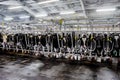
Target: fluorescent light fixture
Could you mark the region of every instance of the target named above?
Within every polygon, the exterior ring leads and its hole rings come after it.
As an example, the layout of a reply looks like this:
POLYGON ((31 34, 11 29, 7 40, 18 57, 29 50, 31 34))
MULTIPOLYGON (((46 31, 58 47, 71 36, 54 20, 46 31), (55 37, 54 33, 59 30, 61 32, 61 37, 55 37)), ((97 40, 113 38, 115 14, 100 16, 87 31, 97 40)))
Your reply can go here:
POLYGON ((5 17, 4 20, 7 21, 13 20, 13 18, 11 17, 5 17))
POLYGON ((35 17, 46 17, 48 15, 46 14, 39 14, 35 15, 35 17))
POLYGON ((31 16, 24 15, 22 16, 21 16, 18 18, 25 19, 26 19, 30 17, 31 16))
POLYGON ((56 19, 61 19, 61 17, 60 16, 56 16, 56 19))
POLYGON ((43 1, 38 3, 38 4, 42 4, 54 2, 58 1, 60 0, 46 0, 48 1, 43 1))
POLYGON ((96 12, 102 12, 111 11, 115 11, 117 9, 115 8, 111 8, 107 9, 97 9, 96 12))
POLYGON ((59 13, 62 15, 67 14, 74 14, 76 12, 74 11, 63 11, 59 13))
POLYGON ((23 7, 21 6, 12 6, 7 9, 19 9, 23 7))

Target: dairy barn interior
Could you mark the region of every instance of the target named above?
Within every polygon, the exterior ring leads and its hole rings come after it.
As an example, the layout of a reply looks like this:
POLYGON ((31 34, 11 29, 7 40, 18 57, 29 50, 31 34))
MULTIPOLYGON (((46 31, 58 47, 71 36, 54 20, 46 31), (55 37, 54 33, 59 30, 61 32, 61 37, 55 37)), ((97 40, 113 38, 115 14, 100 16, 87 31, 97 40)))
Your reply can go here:
POLYGON ((120 0, 0 0, 0 80, 120 80, 120 0))

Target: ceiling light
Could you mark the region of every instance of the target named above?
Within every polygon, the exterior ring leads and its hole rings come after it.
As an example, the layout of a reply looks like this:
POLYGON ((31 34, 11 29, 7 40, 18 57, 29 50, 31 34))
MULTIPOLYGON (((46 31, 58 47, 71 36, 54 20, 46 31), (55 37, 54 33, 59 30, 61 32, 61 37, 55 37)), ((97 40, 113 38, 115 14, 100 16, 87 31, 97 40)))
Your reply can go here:
POLYGON ((13 6, 11 7, 7 8, 9 9, 19 9, 23 7, 21 6, 13 6))
POLYGON ((67 14, 74 14, 76 12, 74 11, 63 11, 59 13, 62 15, 67 14))
POLYGON ((31 17, 29 16, 25 15, 27 16, 24 15, 19 17, 19 18, 23 19, 28 18, 31 17))
POLYGON ((46 17, 48 15, 46 14, 39 14, 35 15, 35 17, 46 17))
POLYGON ((54 2, 58 1, 60 0, 46 0, 48 1, 43 1, 38 3, 38 4, 42 4, 54 2))
POLYGON ((14 19, 11 17, 5 17, 4 20, 9 21, 14 19))
POLYGON ((41 19, 39 19, 39 21, 44 21, 41 19))
POLYGON ((117 9, 115 8, 112 8, 108 9, 97 9, 96 12, 102 12, 111 11, 115 11, 117 9))
POLYGON ((61 19, 61 17, 59 16, 57 16, 56 19, 61 19))

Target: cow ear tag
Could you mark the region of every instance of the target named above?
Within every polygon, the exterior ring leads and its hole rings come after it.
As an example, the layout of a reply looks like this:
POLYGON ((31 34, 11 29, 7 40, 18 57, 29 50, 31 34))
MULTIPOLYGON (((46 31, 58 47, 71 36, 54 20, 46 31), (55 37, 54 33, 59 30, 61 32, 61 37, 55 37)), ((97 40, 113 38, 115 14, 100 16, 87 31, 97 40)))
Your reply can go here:
POLYGON ((107 38, 108 41, 111 41, 109 40, 111 39, 107 38))
POLYGON ((75 40, 77 40, 77 37, 75 35, 75 40))
POLYGON ((91 39, 92 41, 93 37, 92 35, 90 39, 91 39))

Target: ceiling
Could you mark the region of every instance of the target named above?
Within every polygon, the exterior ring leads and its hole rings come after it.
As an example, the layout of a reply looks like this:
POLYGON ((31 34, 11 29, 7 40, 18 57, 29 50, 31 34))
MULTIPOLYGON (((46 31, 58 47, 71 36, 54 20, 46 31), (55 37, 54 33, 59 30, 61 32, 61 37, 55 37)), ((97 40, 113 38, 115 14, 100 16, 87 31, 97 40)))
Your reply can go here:
POLYGON ((112 26, 116 24, 120 24, 120 0, 51 0, 53 1, 49 0, 0 0, 0 22, 8 24, 13 24, 13 26, 16 22, 16 25, 26 24, 37 25, 35 26, 44 25, 53 25, 53 23, 58 23, 59 20, 63 18, 64 24, 69 25, 75 25, 86 26, 91 24, 93 26, 112 26), (98 12, 95 10, 100 9, 107 9, 110 8, 116 8, 116 10, 114 11, 102 12, 98 12), (66 13, 68 14, 63 14, 66 13))

